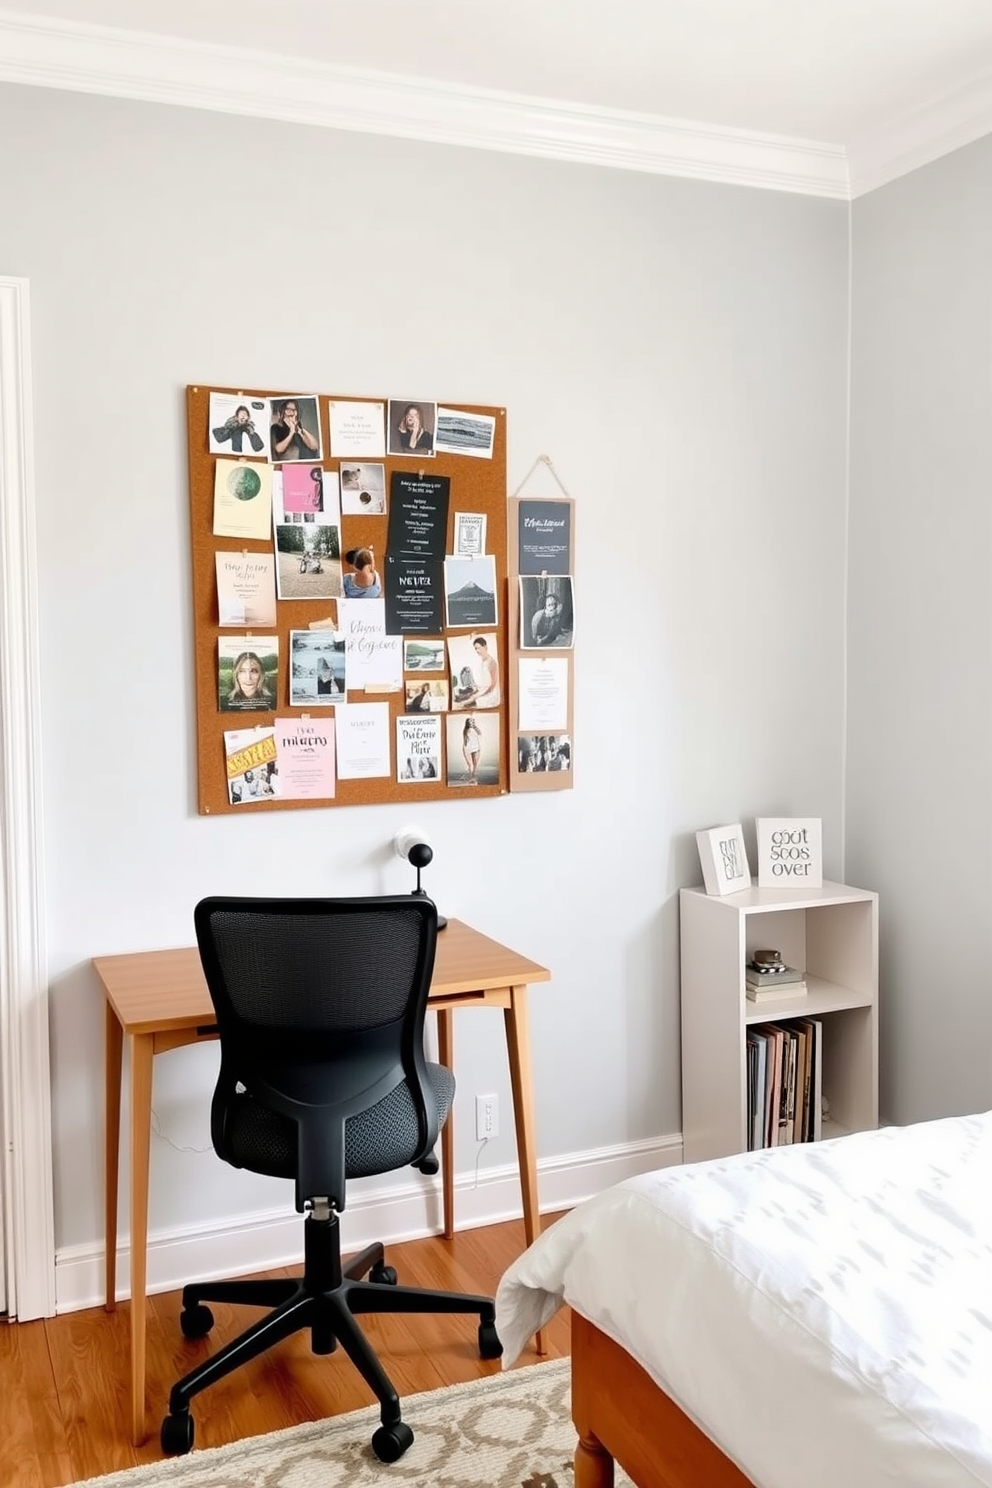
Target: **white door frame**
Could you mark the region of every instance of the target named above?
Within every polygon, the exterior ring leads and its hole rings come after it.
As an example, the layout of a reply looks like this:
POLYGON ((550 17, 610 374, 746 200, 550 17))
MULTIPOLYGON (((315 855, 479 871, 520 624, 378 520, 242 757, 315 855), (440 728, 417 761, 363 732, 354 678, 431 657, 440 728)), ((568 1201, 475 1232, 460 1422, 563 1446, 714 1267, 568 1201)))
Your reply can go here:
POLYGON ((0 929, 0 1179, 8 1313, 22 1320, 55 1314, 55 1263, 48 1015, 49 1002, 43 862, 42 771, 40 734, 37 578, 28 280, 0 276, 0 790, 0 929))

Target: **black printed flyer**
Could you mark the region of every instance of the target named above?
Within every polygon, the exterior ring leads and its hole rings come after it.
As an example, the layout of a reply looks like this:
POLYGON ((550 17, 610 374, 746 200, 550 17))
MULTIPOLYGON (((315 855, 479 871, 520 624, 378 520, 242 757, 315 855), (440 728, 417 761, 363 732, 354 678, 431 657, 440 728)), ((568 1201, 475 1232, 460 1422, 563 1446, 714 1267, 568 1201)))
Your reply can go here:
POLYGON ((447 532, 450 478, 395 471, 391 477, 386 561, 384 567, 386 633, 392 635, 416 633, 436 636, 443 628, 443 563, 447 532))

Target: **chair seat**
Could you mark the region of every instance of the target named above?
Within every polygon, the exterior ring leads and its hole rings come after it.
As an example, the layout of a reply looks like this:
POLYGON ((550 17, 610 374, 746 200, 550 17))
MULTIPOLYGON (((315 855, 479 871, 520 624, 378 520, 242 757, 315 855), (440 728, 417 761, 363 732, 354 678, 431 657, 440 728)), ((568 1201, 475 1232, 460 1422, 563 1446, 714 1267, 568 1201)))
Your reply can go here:
MULTIPOLYGON (((377 1104, 348 1120, 345 1127, 346 1178, 371 1176, 411 1164, 419 1149, 419 1136, 414 1104, 408 1086, 403 1083, 377 1104)), ((297 1129, 293 1120, 257 1102, 245 1091, 239 1091, 227 1108, 224 1151, 220 1155, 231 1164, 273 1177, 295 1178, 297 1162, 297 1129)), ((454 1098, 455 1082, 451 1071, 443 1065, 427 1063, 428 1088, 435 1101, 439 1127, 447 1119, 454 1098)))

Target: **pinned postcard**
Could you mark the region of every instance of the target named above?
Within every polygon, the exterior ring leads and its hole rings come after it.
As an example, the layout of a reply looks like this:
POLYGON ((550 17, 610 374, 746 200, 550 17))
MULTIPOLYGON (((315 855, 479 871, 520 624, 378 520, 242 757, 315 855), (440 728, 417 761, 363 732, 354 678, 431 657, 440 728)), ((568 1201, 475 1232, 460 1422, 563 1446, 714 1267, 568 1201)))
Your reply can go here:
POLYGON ((345 515, 384 515, 386 510, 385 467, 383 463, 342 461, 340 471, 341 510, 345 515))
POLYGON ((496 632, 487 632, 448 638, 449 667, 451 686, 451 705, 454 710, 472 708, 497 708, 501 700, 501 693, 496 632))
POLYGON ((431 458, 434 454, 434 434, 436 414, 436 403, 426 400, 408 401, 404 399, 389 399, 387 408, 388 450, 389 455, 408 455, 420 458, 431 458))
POLYGON ((267 401, 261 396, 253 394, 232 394, 211 392, 209 396, 208 443, 209 453, 266 457, 268 453, 265 435, 268 423, 267 401))
POLYGON ((340 704, 335 711, 335 726, 338 772, 338 779, 360 779, 387 776, 391 775, 391 757, 388 703, 340 704))
POLYGON ((269 727, 224 731, 224 742, 229 803, 234 805, 256 803, 276 796, 277 758, 274 727, 269 727))
POLYGON ((438 407, 434 447, 437 452, 469 456, 485 459, 492 459, 496 417, 472 411, 438 407))
POLYGON ((441 717, 426 717, 398 716, 396 720, 397 755, 397 779, 404 783, 436 781, 440 779, 441 769, 441 717))
POLYGON ((215 556, 218 602, 219 626, 268 627, 276 625, 276 603, 274 559, 272 553, 245 552, 217 552, 215 556))
POLYGON ((497 625, 496 574, 495 557, 483 555, 476 558, 448 556, 444 560, 444 575, 447 623, 450 628, 484 627, 497 625))
POLYGON ((318 520, 322 513, 287 513, 288 520, 275 525, 277 593, 280 600, 319 599, 339 598, 342 592, 342 568, 340 554, 340 534, 338 524, 318 520))
POLYGON ((275 726, 279 784, 278 793, 285 800, 330 799, 335 798, 335 734, 333 717, 328 715, 318 721, 299 718, 275 720, 275 726))
POLYGON ((405 682, 405 713, 439 713, 448 711, 449 701, 449 687, 447 681, 438 680, 434 681, 405 682))
POLYGON ((280 463, 320 460, 322 455, 321 438, 317 397, 313 395, 269 399, 270 414, 269 441, 272 461, 280 463))
POLYGON ((277 706, 279 637, 271 635, 224 636, 218 637, 218 708, 223 712, 272 711, 277 706))
POLYGON ((387 635, 385 628, 385 602, 380 599, 342 600, 338 602, 339 634, 345 645, 347 689, 351 690, 399 691, 403 684, 403 643, 401 635, 387 635))
POLYGON ((445 642, 441 639, 422 639, 418 636, 412 639, 404 639, 404 670, 408 672, 415 671, 426 672, 445 671, 445 642))
POLYGON ((330 453, 335 459, 382 459, 385 454, 385 407, 382 401, 356 401, 330 400, 329 405, 330 439, 330 453))
POLYGON ((345 664, 344 645, 331 630, 289 630, 290 650, 289 664, 290 684, 290 704, 294 706, 332 706, 345 695, 345 664))
POLYGON ((283 515, 295 513, 320 513, 326 521, 336 520, 338 513, 338 476, 336 471, 325 471, 320 465, 300 463, 286 466, 281 472, 277 472, 280 478, 273 486, 273 501, 275 509, 283 515))
POLYGON ((499 713, 471 713, 462 716, 450 715, 446 722, 447 786, 497 785, 499 780, 499 713))
POLYGON ((242 460, 218 459, 215 464, 213 535, 266 540, 270 537, 272 518, 271 487, 271 470, 268 465, 242 460))
POLYGON ((483 513, 465 513, 455 512, 454 517, 454 538, 453 547, 455 556, 472 557, 486 553, 486 538, 487 516, 483 513))

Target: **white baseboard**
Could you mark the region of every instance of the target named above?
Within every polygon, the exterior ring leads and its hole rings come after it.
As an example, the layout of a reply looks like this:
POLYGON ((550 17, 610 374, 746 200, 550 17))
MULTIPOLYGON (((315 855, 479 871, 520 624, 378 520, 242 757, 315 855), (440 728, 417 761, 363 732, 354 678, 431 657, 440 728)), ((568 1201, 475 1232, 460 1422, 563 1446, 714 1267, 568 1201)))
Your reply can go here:
MULTIPOLYGON (((147 1257, 148 1294, 181 1288, 186 1282, 242 1275, 302 1262, 302 1219, 293 1210, 241 1215, 208 1228, 188 1226, 150 1233, 147 1257)), ((682 1162, 682 1135, 542 1160, 537 1168, 541 1212, 564 1211, 625 1178, 682 1162)), ((371 1187, 368 1180, 357 1186, 341 1221, 344 1250, 352 1252, 375 1240, 394 1243, 438 1233, 442 1227, 441 1179, 418 1178, 397 1186, 371 1187)), ((456 1228, 473 1228, 521 1217, 522 1212, 519 1177, 516 1163, 455 1177, 456 1228)), ((63 1313, 100 1305, 104 1299, 104 1251, 101 1243, 65 1247, 56 1254, 56 1312, 63 1313)), ((118 1301, 130 1296, 129 1249, 122 1244, 117 1255, 118 1301)))

